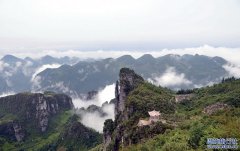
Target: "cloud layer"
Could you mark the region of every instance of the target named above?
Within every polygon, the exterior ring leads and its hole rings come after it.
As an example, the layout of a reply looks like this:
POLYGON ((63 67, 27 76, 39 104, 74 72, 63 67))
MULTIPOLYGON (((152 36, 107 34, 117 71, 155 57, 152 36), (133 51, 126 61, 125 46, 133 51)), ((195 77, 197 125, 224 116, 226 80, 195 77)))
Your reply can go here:
POLYGON ((160 85, 164 87, 171 87, 175 86, 177 87, 179 86, 192 84, 192 82, 190 80, 186 79, 185 74, 181 73, 180 74, 176 72, 175 68, 174 67, 171 67, 167 68, 165 72, 160 76, 156 76, 152 79, 149 79, 147 80, 155 84, 156 85, 160 85))
POLYGON ((99 132, 103 132, 103 128, 105 120, 108 119, 114 119, 114 106, 113 104, 110 104, 103 106, 102 110, 104 110, 102 111, 108 115, 102 117, 97 111, 92 113, 88 112, 83 112, 81 115, 81 123, 85 124, 84 125, 94 129, 99 132))
POLYGON ((140 57, 144 54, 150 54, 154 56, 154 57, 158 57, 169 54, 179 54, 177 55, 189 54, 196 55, 194 54, 206 55, 212 57, 217 56, 222 57, 234 63, 239 64, 240 64, 240 48, 217 47, 215 47, 207 45, 203 45, 205 46, 187 48, 171 49, 163 49, 152 51, 125 50, 120 51, 110 50, 107 51, 103 50, 89 51, 71 50, 42 50, 36 51, 20 50, 14 51, 16 50, 0 51, 0 56, 3 56, 7 54, 11 54, 22 58, 26 57, 39 58, 46 55, 49 55, 57 57, 62 57, 66 56, 73 57, 78 57, 82 59, 92 58, 97 59, 106 58, 113 57, 111 58, 116 58, 127 54, 131 55, 135 58, 139 58, 140 57))
POLYGON ((14 95, 16 93, 11 91, 9 92, 8 92, 0 94, 0 98, 3 97, 11 95, 14 95))
POLYGON ((78 98, 73 98, 73 103, 75 108, 85 108, 85 109, 91 105, 95 105, 100 107, 102 106, 102 109, 105 114, 106 112, 106 116, 101 116, 98 111, 92 112, 82 111, 79 113, 81 116, 81 121, 84 125, 94 129, 99 132, 102 132, 104 124, 104 121, 107 119, 114 119, 114 105, 112 104, 105 104, 104 106, 101 105, 107 101, 109 102, 111 99, 115 98, 115 84, 111 84, 113 85, 106 85, 104 89, 99 90, 97 95, 96 95, 94 99, 90 100, 86 100, 78 98))
POLYGON ((61 66, 60 64, 46 64, 44 65, 40 66, 42 67, 37 68, 35 72, 33 73, 31 81, 32 79, 32 82, 37 75, 38 74, 43 71, 49 68, 50 69, 52 69, 57 68, 61 66))
POLYGON ((239 46, 240 20, 240 11, 239 7, 240 5, 238 0, 194 0, 184 0, 180 2, 177 0, 113 0, 67 0, 20 0, 0 0, 0 18, 1 22, 0 35, 0 48, 6 48, 11 49, 14 47, 21 48, 30 47, 32 50, 53 45, 59 45, 61 49, 63 43, 68 43, 65 45, 72 45, 76 40, 79 47, 85 43, 87 49, 98 44, 98 49, 107 45, 114 43, 112 47, 116 47, 124 44, 125 48, 130 48, 132 44, 139 45, 146 42, 150 44, 141 47, 149 48, 155 45, 159 46, 163 45, 168 46, 176 45, 181 46, 187 43, 187 46, 200 45, 206 43, 214 45, 218 45, 227 44, 231 46, 235 45, 239 46), (39 41, 45 41, 44 45, 39 41), (91 43, 86 44, 86 41, 91 43))
POLYGON ((238 65, 231 64, 227 64, 222 67, 229 73, 229 76, 233 76, 237 78, 240 78, 240 66, 238 65))
POLYGON ((99 90, 97 95, 91 100, 86 100, 79 98, 73 98, 73 103, 75 107, 75 108, 79 108, 83 107, 86 108, 91 105, 95 105, 100 106, 107 101, 109 102, 111 99, 115 98, 115 84, 110 84, 112 85, 107 85, 102 89, 99 90))

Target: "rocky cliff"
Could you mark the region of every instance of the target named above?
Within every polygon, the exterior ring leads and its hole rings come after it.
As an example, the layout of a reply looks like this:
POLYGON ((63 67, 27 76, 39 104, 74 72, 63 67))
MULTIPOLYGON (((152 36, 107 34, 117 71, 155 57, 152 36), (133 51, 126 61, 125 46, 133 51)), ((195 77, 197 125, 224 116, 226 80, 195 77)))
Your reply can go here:
POLYGON ((9 139, 13 141, 22 141, 26 135, 25 132, 26 131, 22 128, 21 124, 16 121, 10 121, 12 122, 2 123, 0 125, 0 136, 4 136, 9 139))
POLYGON ((0 136, 6 136, 11 139, 12 138, 18 141, 22 141, 26 136, 29 129, 33 129, 41 133, 47 131, 49 123, 53 116, 63 111, 72 109, 73 107, 72 101, 70 97, 66 95, 62 94, 57 94, 49 92, 43 93, 45 94, 39 93, 21 93, 14 95, 0 98, 0 136))
POLYGON ((166 89, 159 87, 157 87, 149 83, 145 82, 143 78, 135 73, 133 70, 126 68, 122 68, 119 75, 119 79, 116 83, 115 94, 115 100, 112 102, 115 102, 115 121, 108 120, 104 122, 104 139, 103 150, 108 151, 118 151, 122 147, 128 146, 133 143, 137 143, 146 137, 150 137, 156 134, 163 133, 166 128, 164 124, 158 123, 158 126, 154 125, 151 127, 144 128, 142 129, 137 127, 138 120, 141 118, 146 118, 148 115, 148 111, 157 110, 167 114, 175 111, 175 105, 174 97, 171 92, 166 89))
POLYGON ((108 150, 109 146, 109 145, 113 145, 114 150, 118 150, 119 146, 120 143, 123 135, 124 127, 120 124, 119 123, 124 120, 127 120, 127 114, 124 114, 125 108, 126 104, 125 106, 126 99, 129 93, 139 85, 144 82, 144 80, 141 76, 137 75, 134 71, 128 68, 123 68, 120 70, 119 77, 119 81, 116 82, 115 95, 115 101, 114 99, 115 105, 115 123, 116 127, 115 127, 113 122, 107 121, 105 122, 104 133, 104 150, 108 150), (109 143, 113 140, 111 140, 111 132, 112 134, 114 127, 115 129, 116 137, 113 139, 114 143, 112 144, 109 143), (109 129, 110 126, 110 131, 109 129))
POLYGON ((125 102, 126 98, 130 92, 140 84, 144 82, 144 80, 141 76, 137 75, 134 71, 128 68, 123 68, 120 70, 119 79, 119 83, 117 80, 116 84, 115 95, 116 95, 115 114, 117 114, 124 111, 125 107, 125 102))

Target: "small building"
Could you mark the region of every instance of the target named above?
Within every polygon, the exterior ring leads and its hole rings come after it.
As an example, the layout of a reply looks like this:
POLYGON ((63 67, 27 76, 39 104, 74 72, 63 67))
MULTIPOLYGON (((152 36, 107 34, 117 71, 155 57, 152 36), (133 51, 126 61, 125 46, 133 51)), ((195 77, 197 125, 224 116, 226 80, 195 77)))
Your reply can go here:
POLYGON ((149 113, 150 119, 148 120, 155 122, 159 121, 161 115, 159 111, 156 111, 155 110, 147 112, 149 113))
POLYGON ((138 126, 142 126, 151 125, 151 124, 160 120, 161 113, 158 111, 152 110, 154 111, 149 111, 148 113, 150 117, 149 118, 148 120, 139 120, 138 125, 138 126))

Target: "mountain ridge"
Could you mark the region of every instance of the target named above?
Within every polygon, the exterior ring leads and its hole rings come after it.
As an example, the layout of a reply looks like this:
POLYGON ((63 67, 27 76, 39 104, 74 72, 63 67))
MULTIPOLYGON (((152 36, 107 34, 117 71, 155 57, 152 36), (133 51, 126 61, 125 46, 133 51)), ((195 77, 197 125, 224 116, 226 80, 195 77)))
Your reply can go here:
MULTIPOLYGON (((93 62, 80 62, 72 66, 68 66, 68 71, 65 69, 54 69, 50 72, 44 71, 37 75, 44 78, 44 80, 40 82, 41 88, 45 90, 49 89, 47 86, 56 84, 61 81, 64 85, 77 94, 86 93, 92 90, 97 90, 107 85, 114 83, 117 76, 119 70, 124 67, 128 67, 133 69, 146 79, 151 79, 152 81, 157 83, 157 79, 162 76, 167 72, 169 68, 173 68, 170 74, 176 74, 173 76, 179 76, 184 73, 184 78, 192 82, 187 85, 182 84, 177 87, 182 88, 193 88, 197 85, 206 85, 210 82, 219 82, 222 77, 228 76, 228 73, 222 66, 228 62, 221 58, 202 56, 204 55, 188 55, 187 60, 185 55, 181 56, 173 57, 170 55, 166 55, 161 57, 155 58, 148 54, 147 54, 137 59, 132 58, 129 54, 115 59, 106 59, 100 60, 93 62), (83 87, 80 88, 72 82, 74 84, 69 84, 69 79, 76 82, 83 87), (48 72, 48 77, 43 76, 48 72), (51 75, 53 73, 59 73, 59 77, 57 74, 51 75), (69 78, 70 74, 72 78, 69 78), (52 80, 54 76, 54 81, 52 80), (97 81, 93 79, 98 79, 97 81), (141 61, 143 58, 143 62, 141 61)), ((59 91, 59 88, 55 87, 54 91, 59 91)))

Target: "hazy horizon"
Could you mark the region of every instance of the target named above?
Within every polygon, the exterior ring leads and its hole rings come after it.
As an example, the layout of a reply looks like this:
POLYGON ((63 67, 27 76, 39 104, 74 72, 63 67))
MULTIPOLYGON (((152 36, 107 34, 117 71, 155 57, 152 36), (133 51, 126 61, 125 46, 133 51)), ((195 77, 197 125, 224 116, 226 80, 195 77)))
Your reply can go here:
POLYGON ((161 0, 157 1, 153 0, 147 0, 140 1, 134 0, 130 1, 124 0, 118 1, 104 0, 100 1, 94 0, 85 1, 81 0, 24 0, 20 1, 14 0, 0 0, 0 18, 1 22, 0 29, 0 51, 15 50, 26 50, 30 51, 49 50, 67 50, 71 49, 84 51, 109 50, 148 50, 173 49, 195 47, 206 45, 217 47, 227 47, 236 48, 240 47, 240 19, 240 8, 239 10, 240 2, 236 0, 214 0, 210 1, 204 0, 199 1, 185 0, 180 2, 176 0, 161 0))

